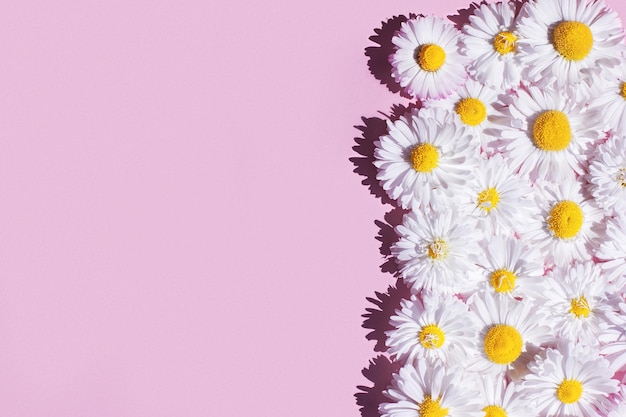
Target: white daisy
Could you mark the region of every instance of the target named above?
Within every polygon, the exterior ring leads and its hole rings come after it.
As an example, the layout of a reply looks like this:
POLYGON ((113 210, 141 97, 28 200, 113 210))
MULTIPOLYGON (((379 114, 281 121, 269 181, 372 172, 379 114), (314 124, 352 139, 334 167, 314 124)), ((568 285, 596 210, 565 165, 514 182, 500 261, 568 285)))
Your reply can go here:
POLYGON ((482 270, 481 276, 482 286, 486 291, 515 298, 536 299, 544 288, 544 267, 540 252, 512 236, 497 235, 482 242, 483 251, 477 261, 482 270))
MULTIPOLYGON (((621 215, 626 215, 626 138, 622 136, 611 135, 606 142, 597 147, 595 151, 589 167, 589 173, 586 178, 590 184, 590 190, 598 205, 608 210, 612 210, 621 215)), ((623 119, 626 120, 626 113, 623 119)))
POLYGON ((459 215, 456 210, 445 208, 426 215, 418 212, 410 212, 404 216, 402 224, 395 228, 400 239, 391 248, 391 253, 395 257, 400 269, 400 274, 406 283, 410 285, 413 293, 423 290, 451 294, 463 292, 474 289, 477 282, 470 281, 476 276, 474 260, 478 250, 477 243, 480 235, 478 231, 470 228, 466 217, 459 215))
POLYGON ((438 99, 448 97, 465 82, 467 75, 465 68, 466 58, 459 53, 459 45, 461 34, 448 20, 435 16, 428 16, 406 20, 392 39, 395 49, 389 58, 392 68, 392 74, 396 81, 412 96, 422 99, 438 99))
POLYGON ((618 381, 611 378, 608 361, 601 357, 596 350, 572 344, 561 344, 558 349, 549 348, 545 352, 545 357, 536 356, 535 361, 528 365, 530 371, 522 385, 522 394, 534 408, 535 415, 556 417, 577 416, 598 416, 597 408, 602 406, 609 395, 618 392, 618 381))
POLYGON ((519 36, 516 29, 516 6, 514 1, 506 2, 484 3, 479 6, 469 18, 469 23, 464 26, 463 30, 466 35, 462 41, 461 52, 472 60, 467 70, 473 78, 480 82, 500 90, 518 87, 520 80, 521 67, 515 58, 517 50, 516 44, 519 36))
POLYGON ((599 134, 595 112, 585 110, 584 105, 570 95, 565 88, 558 91, 550 89, 541 89, 537 87, 529 87, 525 89, 519 89, 517 97, 511 95, 504 98, 504 104, 508 106, 503 111, 504 117, 494 118, 504 151, 511 162, 511 166, 516 170, 519 166, 521 175, 528 175, 532 180, 543 179, 558 181, 583 173, 587 147, 597 139, 599 134))
POLYGON ((388 352, 402 362, 412 362, 417 359, 419 361, 426 359, 433 361, 439 361, 445 365, 460 364, 465 361, 470 353, 476 349, 474 338, 476 333, 474 317, 465 304, 455 296, 445 296, 438 294, 422 294, 423 302, 416 296, 401 301, 401 310, 397 310, 395 315, 390 318, 390 323, 394 329, 386 332, 388 352))
POLYGON ((595 255, 600 261, 604 261, 600 265, 610 279, 620 290, 624 291, 624 287, 626 283, 626 251, 624 248, 624 242, 626 242, 626 224, 625 217, 621 216, 608 219, 606 225, 606 237, 601 243, 595 255))
POLYGON ((483 231, 484 236, 490 236, 496 233, 509 233, 513 231, 518 231, 523 224, 520 220, 536 215, 536 204, 529 198, 533 191, 526 179, 514 173, 506 159, 497 154, 488 159, 481 158, 473 180, 463 187, 465 197, 458 200, 463 210, 467 210, 476 223, 476 228, 483 231))
POLYGON ((475 312, 482 326, 479 336, 479 344, 480 354, 468 368, 474 371, 495 375, 505 372, 512 371, 516 373, 526 365, 528 358, 524 353, 529 349, 530 345, 538 346, 549 339, 551 329, 539 321, 534 315, 537 306, 527 300, 519 301, 509 297, 497 297, 490 292, 479 292, 470 297, 468 303, 470 310, 475 312))
POLYGON ((573 180, 564 180, 560 184, 544 183, 536 183, 536 202, 540 209, 540 213, 537 218, 529 219, 528 228, 522 232, 522 237, 528 240, 531 245, 536 245, 545 257, 546 263, 561 266, 571 264, 573 260, 582 261, 591 260, 603 233, 603 211, 596 206, 592 199, 583 196, 580 183, 573 180))
POLYGON ((484 417, 526 417, 530 414, 530 410, 525 401, 521 399, 518 390, 519 386, 514 382, 507 383, 506 378, 499 376, 495 377, 492 375, 478 375, 476 382, 480 390, 481 394, 480 398, 484 413, 484 417))
POLYGON ((377 178, 390 197, 398 202, 401 207, 415 210, 428 211, 432 202, 438 195, 452 197, 456 192, 472 175, 477 163, 477 147, 471 143, 471 133, 457 122, 453 113, 437 108, 431 108, 413 112, 395 122, 388 122, 388 133, 375 142, 374 164, 378 169, 377 178))
POLYGON ((520 61, 525 67, 524 75, 529 81, 545 87, 555 82, 557 87, 577 83, 586 77, 586 73, 614 67, 620 63, 616 56, 624 51, 623 41, 623 30, 617 13, 609 9, 602 0, 536 0, 525 3, 521 11, 517 26, 520 36, 517 43, 520 61))
POLYGON ((446 367, 439 364, 431 364, 427 361, 418 361, 415 365, 410 363, 403 366, 398 373, 394 374, 391 387, 384 391, 384 395, 392 401, 379 404, 379 411, 382 417, 443 417, 447 416, 464 417, 482 417, 477 401, 477 392, 474 386, 461 383, 464 373, 462 368, 450 366, 446 367))
POLYGON ((601 121, 605 130, 612 130, 621 134, 626 131, 626 62, 622 60, 622 63, 616 68, 615 73, 611 72, 605 73, 603 78, 609 78, 605 81, 599 80, 593 84, 597 86, 597 91, 592 102, 590 104, 590 108, 597 109, 602 113, 602 117, 601 121))
POLYGON ((618 300, 608 294, 614 290, 602 272, 599 266, 590 261, 583 263, 578 263, 570 267, 554 269, 544 282, 544 290, 538 303, 546 310, 543 319, 550 323, 555 332, 556 337, 563 338, 573 342, 588 345, 597 345, 615 340, 622 334, 621 327, 626 323, 624 319, 618 316, 618 300))

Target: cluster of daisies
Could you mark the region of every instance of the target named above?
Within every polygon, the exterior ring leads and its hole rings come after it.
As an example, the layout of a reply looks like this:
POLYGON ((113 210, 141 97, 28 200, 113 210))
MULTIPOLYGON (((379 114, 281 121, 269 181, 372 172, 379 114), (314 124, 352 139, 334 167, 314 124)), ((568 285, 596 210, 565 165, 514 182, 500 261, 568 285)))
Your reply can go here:
POLYGON ((396 229, 398 238, 391 251, 399 267, 399 276, 412 291, 391 318, 392 329, 386 333, 388 352, 402 366, 384 393, 388 400, 378 406, 382 417, 513 417, 626 416, 626 76, 626 49, 620 17, 601 0, 531 0, 524 2, 502 2, 477 4, 461 30, 441 16, 421 16, 405 21, 392 39, 394 49, 389 58, 395 80, 420 105, 388 124, 387 132, 375 142, 375 164, 380 185, 406 214, 396 229))

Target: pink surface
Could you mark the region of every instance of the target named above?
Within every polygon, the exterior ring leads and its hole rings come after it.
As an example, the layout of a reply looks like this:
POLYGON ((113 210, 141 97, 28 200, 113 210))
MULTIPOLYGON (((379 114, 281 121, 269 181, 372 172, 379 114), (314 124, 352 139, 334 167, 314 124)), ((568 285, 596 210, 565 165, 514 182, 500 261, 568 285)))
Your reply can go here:
MULTIPOLYGON (((411 12, 451 14, 470 3, 462 0, 430 2, 401 1, 241 2, 106 0, 5 1, 0 19, 0 80, 0 415, 13 417, 184 416, 360 416, 355 400, 356 385, 369 385, 361 370, 375 354, 373 341, 366 340, 361 316, 371 304, 365 300, 393 283, 391 275, 381 272, 377 224, 389 209, 369 193, 348 158, 359 157, 352 149, 362 117, 374 117, 407 100, 392 94, 369 73, 364 48, 377 45, 368 40, 384 19, 411 12)), ((611 1, 624 17, 626 5, 611 1)))

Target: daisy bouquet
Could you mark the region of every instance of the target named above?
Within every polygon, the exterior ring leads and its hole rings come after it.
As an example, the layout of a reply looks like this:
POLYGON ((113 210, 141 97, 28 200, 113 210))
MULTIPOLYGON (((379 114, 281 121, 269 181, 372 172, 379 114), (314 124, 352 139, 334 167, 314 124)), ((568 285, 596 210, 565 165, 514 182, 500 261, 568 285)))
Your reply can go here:
POLYGON ((386 384, 377 412, 384 417, 624 416, 626 411, 626 166, 626 50, 621 19, 601 0, 533 0, 472 4, 463 20, 421 15, 404 20, 390 39, 389 76, 399 92, 413 101, 406 111, 386 121, 386 131, 374 140, 373 160, 377 182, 404 217, 394 227, 396 237, 389 252, 397 266, 397 278, 410 290, 390 316, 385 336, 386 351, 397 370, 386 384))

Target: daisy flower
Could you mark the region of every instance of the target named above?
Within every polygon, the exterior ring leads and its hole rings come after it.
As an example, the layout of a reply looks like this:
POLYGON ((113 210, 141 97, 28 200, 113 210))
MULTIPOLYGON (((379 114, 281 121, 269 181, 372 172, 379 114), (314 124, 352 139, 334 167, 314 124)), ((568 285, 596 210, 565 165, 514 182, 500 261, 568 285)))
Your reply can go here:
POLYGON ((525 67, 525 76, 529 81, 545 87, 555 82, 558 88, 568 84, 575 84, 584 79, 587 72, 598 72, 604 69, 615 67, 620 63, 617 57, 625 48, 621 43, 623 39, 623 30, 617 13, 611 10, 600 0, 536 0, 525 3, 522 8, 517 26, 520 36, 517 43, 520 61, 525 67))
POLYGON ((592 160, 589 166, 589 173, 587 179, 590 184, 590 191, 598 204, 602 207, 608 210, 612 210, 622 215, 626 215, 626 138, 623 136, 611 135, 606 142, 597 147, 592 160))
POLYGON ((530 219, 527 230, 522 231, 522 237, 532 245, 537 247, 544 255, 547 263, 562 266, 570 264, 575 260, 582 261, 591 260, 593 254, 600 242, 603 230, 603 211, 596 206, 592 199, 583 196, 580 184, 573 180, 566 180, 559 184, 545 183, 536 183, 536 201, 541 210, 538 218, 530 219))
POLYGON ((387 338, 386 344, 389 348, 389 354, 404 362, 420 361, 426 359, 433 361, 439 361, 444 365, 461 363, 468 357, 470 352, 476 349, 474 338, 476 332, 473 317, 464 303, 454 296, 445 296, 438 294, 423 294, 423 302, 416 296, 412 296, 410 300, 401 300, 401 307, 390 320, 393 330, 386 332, 387 338))
POLYGON ((516 6, 514 2, 510 2, 484 3, 479 6, 469 18, 469 23, 463 27, 463 31, 466 35, 462 41, 461 52, 472 60, 467 70, 473 78, 482 83, 490 86, 499 90, 505 90, 519 86, 521 67, 516 60, 518 34, 516 28, 516 6))
POLYGON ((465 417, 482 417, 477 402, 475 388, 468 384, 459 383, 464 375, 462 368, 452 366, 446 367, 439 364, 431 364, 427 361, 419 361, 414 365, 410 363, 403 366, 393 377, 391 387, 384 391, 384 395, 392 401, 379 404, 379 411, 382 417, 442 417, 446 416, 465 417))
POLYGON ((513 382, 507 383, 506 379, 501 377, 495 377, 491 375, 481 375, 476 378, 477 387, 479 387, 481 394, 480 398, 484 413, 484 417, 526 417, 530 415, 530 411, 525 401, 521 399, 518 390, 519 386, 513 382))
POLYGON ((624 242, 626 242, 626 222, 622 216, 618 216, 607 221, 606 228, 606 237, 601 243, 595 255, 601 261, 605 261, 599 265, 611 280, 619 289, 623 291, 626 277, 626 252, 624 249, 624 242))
POLYGON ((522 384, 522 394, 534 408, 535 415, 556 417, 579 416, 595 416, 599 414, 597 408, 602 406, 609 395, 618 392, 618 381, 611 378, 608 361, 601 357, 596 350, 572 344, 563 344, 557 349, 550 348, 545 351, 545 357, 536 356, 535 361, 528 366, 530 372, 522 384))
POLYGON ((477 147, 471 143, 471 133, 455 120, 454 114, 438 108, 414 111, 395 122, 388 122, 388 133, 375 142, 374 163, 378 170, 377 178, 390 197, 398 202, 402 208, 429 212, 431 204, 438 196, 453 196, 460 187, 470 178, 477 163, 477 147))
POLYGON ((607 293, 614 290, 602 272, 599 266, 590 261, 583 263, 578 263, 568 268, 555 268, 549 277, 545 279, 544 290, 541 295, 539 302, 546 310, 546 316, 544 320, 549 321, 555 332, 555 336, 577 343, 589 345, 597 345, 601 342, 615 341, 622 333, 620 329, 626 322, 617 315, 619 300, 613 297, 609 297, 607 293))
POLYGON ((534 315, 536 308, 534 304, 526 300, 520 301, 507 297, 497 297, 490 292, 480 292, 471 296, 468 302, 471 311, 476 313, 482 328, 479 333, 479 347, 480 353, 469 368, 474 371, 496 375, 510 371, 517 372, 524 367, 527 359, 523 354, 529 349, 529 345, 538 346, 550 337, 550 328, 540 323, 534 315))
POLYGON ((467 210, 469 214, 476 221, 476 228, 484 231, 484 236, 490 236, 496 233, 504 233, 518 230, 520 226, 520 219, 525 219, 536 214, 536 205, 529 197, 533 191, 527 180, 514 173, 506 159, 501 154, 497 154, 488 159, 479 158, 479 166, 475 172, 475 176, 463 189, 465 197, 460 199, 459 203, 463 210, 467 210))
POLYGON ((525 89, 519 89, 517 97, 508 96, 503 99, 507 108, 502 110, 504 117, 494 118, 504 151, 514 169, 519 168, 522 175, 529 176, 531 180, 542 179, 557 181, 568 178, 574 178, 575 174, 583 174, 586 148, 598 138, 598 129, 595 112, 585 110, 584 104, 570 95, 566 89, 557 90, 529 87, 525 89))
POLYGON ((618 132, 626 132, 626 62, 623 61, 617 68, 614 73, 605 73, 606 81, 602 82, 597 82, 598 86, 594 99, 590 104, 590 108, 597 109, 601 112, 603 116, 602 121, 606 130, 612 130, 618 132))
POLYGON ((511 236, 498 235, 483 241, 483 251, 477 262, 482 269, 481 279, 486 290, 496 294, 525 299, 530 298, 536 299, 542 292, 544 288, 544 266, 539 252, 534 248, 529 247, 521 241, 511 236))
POLYGON ((414 294, 422 290, 451 294, 467 291, 473 289, 477 283, 471 281, 472 277, 476 277, 474 260, 478 249, 476 243, 479 239, 480 232, 470 228, 466 217, 459 215, 456 210, 447 208, 435 211, 428 215, 417 212, 410 212, 404 216, 402 224, 397 227, 396 231, 400 238, 391 248, 391 253, 395 257, 400 269, 400 275, 409 286, 414 294))
POLYGON ((459 53, 459 44, 462 34, 448 20, 435 16, 428 16, 406 20, 392 39, 395 49, 389 58, 392 68, 392 74, 396 81, 412 96, 422 99, 439 99, 447 97, 463 85, 467 77, 465 68, 466 58, 459 53))

